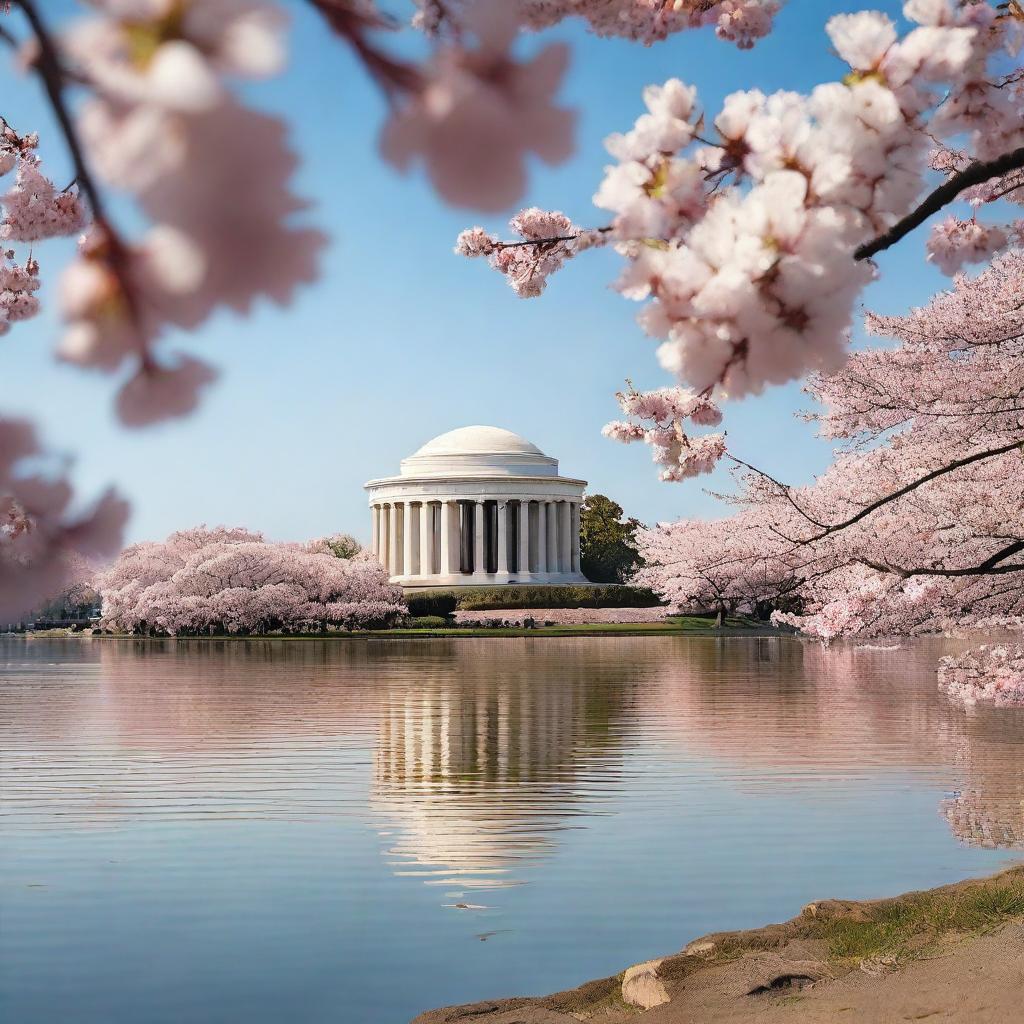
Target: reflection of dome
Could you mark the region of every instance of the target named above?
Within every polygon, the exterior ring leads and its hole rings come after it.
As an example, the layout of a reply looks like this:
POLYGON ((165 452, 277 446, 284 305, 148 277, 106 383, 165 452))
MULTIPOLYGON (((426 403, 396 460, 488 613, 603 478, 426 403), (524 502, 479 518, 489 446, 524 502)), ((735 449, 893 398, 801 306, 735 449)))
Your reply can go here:
POLYGON ((479 891, 520 884, 512 872, 553 851, 557 834, 601 798, 602 773, 617 757, 617 739, 607 726, 618 713, 619 699, 604 700, 601 686, 609 673, 617 680, 623 668, 602 664, 601 652, 572 652, 578 656, 569 663, 560 644, 539 649, 492 641, 494 648, 454 646, 456 672, 424 677, 416 687, 400 686, 389 694, 374 755, 374 785, 370 804, 386 825, 382 834, 389 837, 388 856, 398 875, 421 876, 426 883, 479 891), (581 791, 580 777, 589 779, 581 791))
POLYGON ((401 463, 401 477, 450 476, 455 473, 459 475, 554 477, 558 475, 558 461, 547 456, 536 446, 519 435, 507 430, 491 426, 474 425, 455 429, 440 435, 425 444, 401 463))

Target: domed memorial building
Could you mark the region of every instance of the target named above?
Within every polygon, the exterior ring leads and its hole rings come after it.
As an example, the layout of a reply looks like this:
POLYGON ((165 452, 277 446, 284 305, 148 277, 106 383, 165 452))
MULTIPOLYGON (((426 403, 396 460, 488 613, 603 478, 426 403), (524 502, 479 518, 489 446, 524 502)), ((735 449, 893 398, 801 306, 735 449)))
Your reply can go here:
POLYGON ((395 582, 407 587, 464 586, 524 583, 565 584, 587 582, 580 571, 580 506, 586 481, 559 475, 558 462, 516 433, 490 426, 468 426, 439 435, 403 461, 398 476, 375 479, 366 484, 372 516, 372 549, 395 582))

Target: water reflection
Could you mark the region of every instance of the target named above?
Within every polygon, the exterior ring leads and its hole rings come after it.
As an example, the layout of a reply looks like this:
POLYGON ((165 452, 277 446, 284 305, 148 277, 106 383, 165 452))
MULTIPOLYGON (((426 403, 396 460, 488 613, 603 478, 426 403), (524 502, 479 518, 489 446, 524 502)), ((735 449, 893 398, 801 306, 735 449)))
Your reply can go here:
POLYGON ((419 876, 432 885, 484 888, 521 881, 520 867, 551 854, 563 833, 618 808, 614 800, 630 787, 632 802, 657 804, 657 787, 686 785, 688 763, 732 765, 731 784, 738 792, 793 792, 829 784, 845 791, 867 778, 903 771, 948 794, 939 808, 955 835, 966 844, 1024 849, 1024 710, 963 710, 945 701, 934 687, 934 663, 951 641, 920 641, 896 651, 821 646, 787 640, 672 639, 559 640, 545 639, 406 643, 4 641, 0 697, 0 768, 5 795, 1 812, 8 827, 112 827, 129 820, 304 820, 355 815, 384 832, 383 852, 397 874, 419 876))
POLYGON ((519 884, 508 872, 515 863, 548 854, 558 832, 575 827, 578 816, 597 814, 621 777, 621 721, 634 688, 598 646, 579 648, 571 659, 541 642, 527 646, 515 641, 490 641, 484 648, 463 643, 452 648, 449 671, 424 677, 414 689, 389 685, 382 703, 371 806, 401 831, 388 853, 400 874, 425 876, 429 883, 478 890, 519 884))
POLYGON ((646 732, 663 732, 669 750, 691 757, 698 752, 744 767, 735 783, 744 789, 798 792, 803 785, 816 788, 830 778, 844 789, 863 779, 897 771, 913 773, 951 792, 938 806, 956 838, 971 846, 1024 850, 1024 709, 977 707, 966 711, 937 693, 934 676, 936 662, 941 655, 969 646, 971 642, 931 638, 891 648, 842 645, 826 648, 819 644, 770 638, 742 645, 720 640, 677 652, 659 674, 657 695, 646 705, 646 732))

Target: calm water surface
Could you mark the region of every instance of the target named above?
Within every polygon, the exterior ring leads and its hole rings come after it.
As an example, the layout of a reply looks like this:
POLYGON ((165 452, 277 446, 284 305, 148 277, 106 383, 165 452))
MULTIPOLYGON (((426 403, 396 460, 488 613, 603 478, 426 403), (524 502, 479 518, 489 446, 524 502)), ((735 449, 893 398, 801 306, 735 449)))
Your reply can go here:
POLYGON ((402 1024, 422 1008, 495 996, 553 991, 675 949, 699 933, 787 918, 813 898, 878 896, 993 871, 1024 851, 1024 712, 956 709, 937 694, 933 664, 950 643, 926 640, 891 650, 822 648, 792 639, 677 638, 334 642, 150 642, 5 639, 0 645, 0 1020, 17 1024, 402 1024))

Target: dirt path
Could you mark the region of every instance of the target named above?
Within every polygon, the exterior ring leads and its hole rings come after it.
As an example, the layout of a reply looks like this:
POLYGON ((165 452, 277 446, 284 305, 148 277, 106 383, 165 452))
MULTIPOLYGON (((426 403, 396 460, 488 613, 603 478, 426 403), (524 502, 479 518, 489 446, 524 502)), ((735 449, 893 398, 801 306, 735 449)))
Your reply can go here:
POLYGON ((829 900, 809 905, 792 921, 749 931, 715 934, 692 942, 682 952, 625 970, 622 974, 547 997, 500 1000, 426 1012, 414 1024, 564 1024, 590 1020, 604 1024, 737 1024, 756 1021, 760 1024, 889 1024, 905 1020, 965 1024, 1019 1024, 1024 1021, 1024 864, 992 877, 880 901, 858 902, 829 900))

